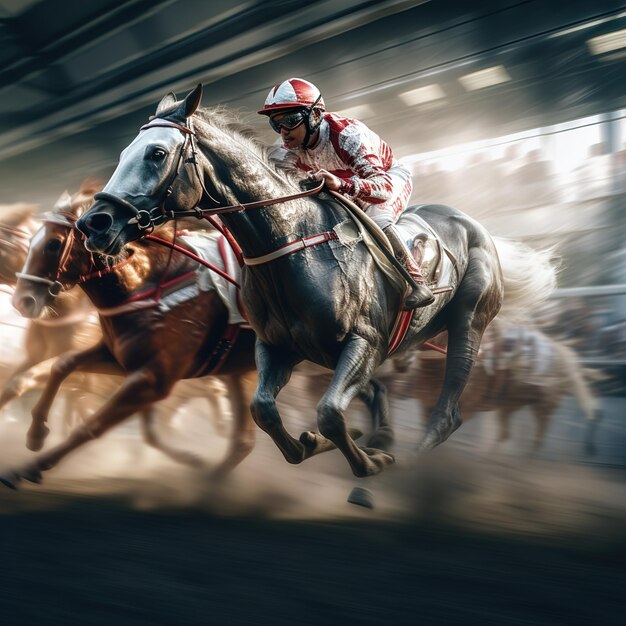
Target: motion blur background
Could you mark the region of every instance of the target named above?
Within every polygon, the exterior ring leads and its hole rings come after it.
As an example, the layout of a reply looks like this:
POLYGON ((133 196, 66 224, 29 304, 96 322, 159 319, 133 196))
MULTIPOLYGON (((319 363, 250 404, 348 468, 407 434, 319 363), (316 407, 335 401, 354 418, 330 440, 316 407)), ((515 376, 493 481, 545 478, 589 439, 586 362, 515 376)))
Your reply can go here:
MULTIPOLYGON (((496 427, 486 418, 464 426, 447 445, 461 457, 438 451, 428 463, 429 487, 401 488, 390 478, 380 502, 383 513, 420 512, 420 519, 446 517, 468 527, 554 537, 568 530, 597 537, 599 519, 623 519, 623 470, 626 466, 625 382, 626 371, 626 5, 604 0, 453 1, 303 0, 266 1, 207 0, 0 0, 0 204, 33 203, 48 211, 64 189, 75 191, 86 176, 108 179, 120 154, 168 90, 184 96, 198 81, 205 85, 203 104, 235 107, 267 143, 276 140, 265 120, 255 114, 271 86, 292 75, 308 79, 322 90, 328 109, 360 119, 381 135, 414 173, 414 203, 450 203, 480 220, 495 235, 518 239, 538 248, 554 247, 561 260, 558 290, 530 324, 575 349, 579 363, 596 373, 594 387, 604 417, 597 430, 597 454, 592 458, 582 453, 583 416, 572 398, 563 400, 550 425, 545 446, 532 463, 524 457, 535 426, 528 414, 518 416, 508 454, 516 459, 485 464, 496 427), (466 509, 457 504, 459 490, 465 494, 466 509), (510 478, 505 487, 494 476, 510 478)), ((268 516, 287 508, 290 516, 357 516, 344 501, 351 482, 341 462, 314 459, 308 467, 288 468, 260 433, 260 448, 240 469, 242 476, 266 482, 254 501, 268 516), (306 486, 322 506, 310 506, 301 484, 306 486), (274 487, 276 475, 285 476, 284 493, 274 487), (286 507, 287 490, 297 505, 286 507)), ((407 449, 416 442, 420 411, 407 394, 392 396, 392 408, 407 449)), ((286 393, 285 407, 292 430, 311 423, 315 398, 302 406, 286 393)), ((4 332, 2 361, 10 365, 19 349, 19 335, 12 326, 4 332)), ((608 623, 613 615, 608 608, 600 621, 593 600, 580 608, 593 623, 608 623)), ((63 493, 74 490, 85 456, 60 483, 63 493)), ((223 510, 246 514, 252 505, 248 496, 242 505, 231 493, 223 510)), ((116 474, 131 478, 135 467, 117 456, 116 474)), ((146 482, 121 491, 143 494, 136 500, 145 503, 146 482)), ((1 319, 20 326, 5 300, 1 319)), ((540 620, 530 607, 527 623, 561 623, 540 620)), ((158 507, 164 503, 153 486, 150 490, 158 507)), ((175 470, 160 468, 159 482, 175 470)), ((9 509, 22 510, 12 495, 9 509)), ((177 504, 198 500, 174 497, 177 504)), ((108 473, 99 462, 96 474, 108 473)), ((156 474, 145 472, 148 485, 156 474)))

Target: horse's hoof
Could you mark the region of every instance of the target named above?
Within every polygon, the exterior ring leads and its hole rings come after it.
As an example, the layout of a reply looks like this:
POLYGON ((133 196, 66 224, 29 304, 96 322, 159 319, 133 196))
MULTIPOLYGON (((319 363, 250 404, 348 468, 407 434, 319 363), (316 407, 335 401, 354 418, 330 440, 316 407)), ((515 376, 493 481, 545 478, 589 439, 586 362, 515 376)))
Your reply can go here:
POLYGON ((21 481, 21 476, 17 473, 12 471, 8 472, 0 473, 0 483, 13 490, 17 490, 21 481))
POLYGON ((301 444, 308 448, 314 448, 316 444, 317 438, 317 434, 311 431, 306 431, 301 433, 299 440, 301 444))
POLYGON ((48 427, 44 425, 39 426, 31 426, 27 434, 27 438, 26 445, 29 450, 36 452, 42 449, 44 442, 50 431, 48 427))
POLYGON ((354 487, 348 497, 347 501, 352 504, 366 508, 370 509, 374 509, 374 504, 373 495, 370 490, 360 487, 354 487))
POLYGON ((21 478, 33 483, 37 484, 41 484, 42 480, 42 474, 38 467, 28 467, 23 470, 20 473, 21 478))
POLYGON ((378 464, 380 463, 383 466, 390 465, 395 463, 395 459, 394 455, 389 452, 376 448, 364 447, 360 449, 362 450, 373 460, 378 464))
POLYGON ((207 464, 201 456, 193 454, 190 454, 180 459, 180 462, 187 465, 192 468, 198 470, 203 470, 207 469, 207 464))

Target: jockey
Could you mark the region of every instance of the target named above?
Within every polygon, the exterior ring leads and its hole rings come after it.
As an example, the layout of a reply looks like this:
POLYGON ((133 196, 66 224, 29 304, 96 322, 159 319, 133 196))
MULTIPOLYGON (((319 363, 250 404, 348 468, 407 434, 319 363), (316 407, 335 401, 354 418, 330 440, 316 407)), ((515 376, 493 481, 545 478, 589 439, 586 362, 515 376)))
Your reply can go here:
POLYGON ((308 179, 324 180, 326 187, 350 197, 384 231, 391 244, 395 256, 407 271, 415 283, 405 301, 404 308, 408 310, 429 305, 434 301, 434 296, 426 285, 420 268, 394 226, 408 202, 412 189, 411 174, 407 168, 394 159, 391 148, 362 122, 333 113, 326 113, 324 100, 316 85, 299 78, 291 78, 275 86, 268 94, 264 106, 258 113, 268 116, 271 127, 281 135, 282 147, 276 147, 270 156, 279 168, 300 170, 308 173, 308 179))

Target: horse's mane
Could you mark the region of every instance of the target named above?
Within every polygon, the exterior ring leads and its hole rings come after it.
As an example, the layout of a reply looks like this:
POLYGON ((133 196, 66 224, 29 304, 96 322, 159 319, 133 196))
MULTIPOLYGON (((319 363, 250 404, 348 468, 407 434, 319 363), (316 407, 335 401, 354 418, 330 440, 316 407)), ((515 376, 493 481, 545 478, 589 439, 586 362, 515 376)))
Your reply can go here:
MULTIPOLYGON (((230 136, 233 140, 242 145, 251 152, 273 171, 285 180, 289 184, 298 186, 298 181, 301 176, 297 173, 278 167, 271 157, 275 146, 265 144, 257 135, 254 129, 242 119, 239 113, 222 105, 210 107, 199 107, 193 115, 209 126, 217 128, 230 136)), ((155 116, 166 119, 172 112, 171 107, 155 116)))
POLYGON ((38 206, 34 204, 24 203, 13 203, 15 204, 0 205, 0 222, 7 226, 16 227, 18 226, 28 219, 34 216, 38 209, 38 206))

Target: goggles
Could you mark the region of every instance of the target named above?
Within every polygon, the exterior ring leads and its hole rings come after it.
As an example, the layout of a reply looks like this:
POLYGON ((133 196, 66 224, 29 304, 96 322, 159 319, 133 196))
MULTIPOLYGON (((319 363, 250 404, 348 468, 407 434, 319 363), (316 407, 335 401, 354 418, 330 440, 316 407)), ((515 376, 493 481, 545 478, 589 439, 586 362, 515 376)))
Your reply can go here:
POLYGON ((270 117, 269 120, 271 126, 275 132, 280 133, 282 128, 288 130, 292 130, 304 122, 306 113, 302 111, 295 111, 293 112, 284 114, 282 118, 279 121, 270 117))

